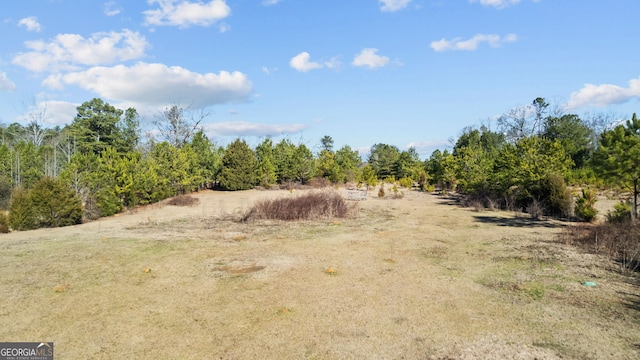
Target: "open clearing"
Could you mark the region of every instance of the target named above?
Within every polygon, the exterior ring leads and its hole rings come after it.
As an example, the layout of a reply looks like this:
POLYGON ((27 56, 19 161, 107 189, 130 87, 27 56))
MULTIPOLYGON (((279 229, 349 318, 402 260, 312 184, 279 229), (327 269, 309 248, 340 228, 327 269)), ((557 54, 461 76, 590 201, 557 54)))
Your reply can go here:
POLYGON ((367 201, 358 202, 359 213, 351 218, 303 222, 253 221, 245 224, 233 221, 233 213, 249 208, 257 198, 294 196, 299 192, 254 190, 242 192, 202 192, 194 195, 200 202, 191 208, 156 204, 129 213, 77 226, 0 235, 0 341, 54 341, 57 359, 113 359, 117 358, 166 359, 533 359, 636 359, 640 357, 640 296, 637 279, 615 272, 616 265, 601 257, 581 252, 556 240, 566 222, 535 221, 506 212, 478 212, 455 205, 445 197, 418 192, 406 192, 403 199, 377 199, 371 190, 367 201), (595 288, 582 285, 583 280, 597 283, 595 288))

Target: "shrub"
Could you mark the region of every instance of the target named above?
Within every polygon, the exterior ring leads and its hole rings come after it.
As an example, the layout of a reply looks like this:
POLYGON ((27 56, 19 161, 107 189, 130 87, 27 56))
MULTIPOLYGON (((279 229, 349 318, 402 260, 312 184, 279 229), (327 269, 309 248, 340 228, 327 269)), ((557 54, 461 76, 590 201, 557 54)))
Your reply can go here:
POLYGON ((614 207, 613 211, 608 211, 606 215, 607 221, 611 223, 625 223, 631 220, 632 216, 631 217, 633 207, 631 203, 627 202, 621 202, 613 206, 614 207))
POLYGON ((629 216, 626 220, 615 222, 608 222, 595 226, 574 226, 567 229, 564 234, 567 243, 574 243, 593 252, 606 254, 619 263, 622 269, 633 271, 640 269, 640 234, 640 223, 631 221, 629 216))
POLYGON ((331 185, 331 181, 328 179, 324 177, 317 177, 312 179, 311 179, 308 184, 310 187, 318 189, 323 188, 329 187, 331 185))
POLYGON ((338 193, 331 191, 314 191, 292 197, 286 197, 275 199, 259 201, 249 210, 241 220, 246 221, 250 219, 273 219, 289 221, 298 220, 311 220, 321 218, 329 218, 334 217, 343 218, 349 215, 350 208, 345 200, 338 193))
POLYGON ((194 206, 199 203, 199 199, 188 195, 179 195, 168 200, 167 204, 173 206, 180 206, 184 207, 189 206, 189 207, 194 206))
POLYGON ((379 198, 383 198, 385 195, 384 183, 383 181, 380 185, 378 192, 378 196, 379 198))
POLYGON ((403 178, 398 181, 400 185, 401 186, 405 188, 410 189, 413 187, 413 179, 408 177, 404 177, 406 178, 403 178))
POLYGON ((56 179, 45 177, 36 182, 28 194, 34 209, 36 221, 36 227, 58 227, 78 224, 82 222, 83 210, 81 201, 74 191, 68 189, 62 181, 56 179))
POLYGON ((10 227, 14 230, 22 231, 23 230, 29 230, 37 228, 35 213, 28 190, 22 188, 18 188, 13 191, 12 199, 9 206, 9 221, 10 227))
POLYGON ((572 207, 573 203, 571 193, 567 187, 563 177, 556 174, 548 174, 535 186, 531 190, 532 199, 537 199, 541 202, 546 214, 557 216, 570 216, 572 212, 572 207))
POLYGON ((542 203, 534 199, 529 205, 526 209, 527 213, 534 219, 540 219, 544 214, 545 213, 545 209, 542 203))
POLYGON ((9 223, 12 229, 17 230, 29 230, 44 227, 58 227, 82 223, 83 210, 81 201, 77 195, 72 191, 66 188, 63 182, 58 179, 48 178, 43 178, 36 182, 30 190, 20 188, 15 190, 9 208, 9 223))
POLYGON ((588 222, 592 222, 595 218, 597 214, 597 210, 595 208, 595 204, 597 201, 596 195, 594 191, 584 188, 582 190, 582 196, 576 200, 575 212, 578 217, 584 221, 588 222))
POLYGON ((5 211, 0 211, 0 233, 9 233, 9 219, 5 211))

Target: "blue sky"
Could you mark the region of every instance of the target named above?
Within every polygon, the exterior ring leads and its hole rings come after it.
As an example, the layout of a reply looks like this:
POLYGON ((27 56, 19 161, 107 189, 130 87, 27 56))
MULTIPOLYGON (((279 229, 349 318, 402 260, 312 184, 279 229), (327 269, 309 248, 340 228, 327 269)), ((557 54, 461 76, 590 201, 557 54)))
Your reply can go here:
POLYGON ((333 136, 336 148, 346 144, 365 153, 373 143, 388 143, 403 149, 414 145, 424 159, 436 148, 444 148, 466 127, 493 119, 514 107, 526 105, 540 95, 576 114, 602 112, 624 117, 639 110, 640 88, 640 48, 637 35, 640 0, 178 0, 25 0, 3 2, 0 11, 0 123, 25 122, 29 111, 46 108, 46 126, 69 124, 74 118, 76 106, 97 96, 119 108, 136 107, 147 127, 166 106, 179 105, 199 114, 202 109, 208 114, 203 127, 218 144, 224 145, 239 136, 256 145, 265 136, 286 137, 316 149, 323 134, 333 136))

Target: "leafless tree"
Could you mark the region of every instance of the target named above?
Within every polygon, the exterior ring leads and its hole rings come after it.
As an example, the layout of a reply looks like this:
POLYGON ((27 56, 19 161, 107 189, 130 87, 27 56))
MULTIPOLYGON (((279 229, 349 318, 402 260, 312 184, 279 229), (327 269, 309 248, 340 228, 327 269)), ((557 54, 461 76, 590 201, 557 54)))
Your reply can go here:
POLYGON ((156 116, 156 118, 153 122, 159 132, 162 139, 179 148, 188 143, 197 131, 200 125, 210 114, 203 109, 199 111, 189 111, 188 107, 185 109, 178 105, 172 105, 156 116))

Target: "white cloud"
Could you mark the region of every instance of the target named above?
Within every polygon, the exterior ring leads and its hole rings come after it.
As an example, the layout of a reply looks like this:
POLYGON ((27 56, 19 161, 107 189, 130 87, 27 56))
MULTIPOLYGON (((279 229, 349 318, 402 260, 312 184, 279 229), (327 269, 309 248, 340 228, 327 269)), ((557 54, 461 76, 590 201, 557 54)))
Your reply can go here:
POLYGON ((79 65, 90 65, 88 66, 111 64, 115 62, 137 59, 145 56, 145 51, 149 46, 144 36, 138 33, 126 29, 120 32, 98 33, 92 34, 91 38, 86 39, 79 34, 59 34, 51 42, 47 43, 41 40, 25 42, 25 46, 32 51, 19 54, 13 58, 13 63, 36 72, 48 71, 53 72, 61 70, 77 70, 79 65))
POLYGON ((410 0, 379 0, 380 7, 381 11, 386 12, 394 12, 402 9, 408 6, 408 4, 412 1, 410 0))
POLYGON ((228 102, 242 102, 247 101, 252 92, 252 84, 244 73, 222 71, 218 74, 210 73, 200 74, 178 66, 170 67, 163 64, 141 62, 131 66, 119 65, 111 67, 94 67, 84 71, 52 75, 43 81, 43 84, 53 88, 60 88, 66 85, 76 85, 86 90, 90 90, 107 99, 123 101, 146 105, 165 105, 178 102, 187 103, 196 108, 200 108, 228 102))
POLYGON ((107 1, 104 5, 104 14, 107 16, 114 16, 119 14, 122 10, 120 6, 119 7, 115 1, 107 1))
POLYGON ((235 121, 231 122, 208 123, 203 125, 203 128, 206 132, 215 136, 275 136, 285 134, 291 134, 298 133, 308 128, 308 125, 302 124, 273 124, 255 123, 243 121, 235 121))
POLYGON ((435 141, 415 141, 408 144, 406 146, 407 149, 412 147, 415 148, 417 153, 421 155, 429 156, 437 149, 443 149, 451 146, 449 140, 437 140, 435 141))
POLYGON ((495 34, 475 34, 472 38, 465 40, 458 38, 451 40, 442 39, 438 41, 431 42, 430 47, 438 52, 458 50, 467 51, 475 51, 479 45, 484 42, 488 43, 490 47, 497 48, 506 43, 511 43, 517 41, 518 37, 514 34, 509 34, 503 37, 495 34))
POLYGON ((507 7, 513 5, 517 4, 522 0, 470 0, 471 3, 479 3, 484 6, 492 6, 499 9, 507 7))
POLYGON ((283 0, 263 0, 262 3, 263 5, 268 6, 274 5, 279 3, 283 0))
POLYGON ((6 90, 7 91, 12 91, 16 89, 16 85, 7 77, 6 73, 2 72, 0 72, 0 91, 6 90))
POLYGON ((144 11, 146 25, 171 26, 177 26, 181 28, 186 28, 192 25, 203 26, 209 26, 216 22, 229 16, 231 12, 230 7, 226 4, 225 0, 214 0, 204 3, 199 1, 195 2, 184 0, 147 0, 148 4, 158 3, 159 9, 148 10, 144 11))
POLYGON ((384 66, 388 64, 390 60, 387 56, 381 56, 376 54, 379 49, 373 48, 364 48, 360 53, 356 55, 351 65, 358 66, 365 66, 371 69, 384 66))
POLYGON ((297 55, 290 60, 290 66, 295 69, 301 72, 306 72, 315 69, 319 69, 323 67, 323 65, 319 63, 310 61, 310 54, 307 52, 302 52, 297 55))
MULTIPOLYGON (((61 126, 71 123, 77 114, 77 108, 80 104, 62 101, 47 100, 49 101, 40 101, 35 104, 35 109, 30 110, 34 112, 41 112, 46 116, 42 120, 45 125, 54 126, 61 126)), ((28 122, 30 118, 28 111, 18 118, 26 122, 28 122)))
POLYGON ((231 30, 231 26, 225 23, 221 23, 219 26, 219 31, 222 33, 224 33, 231 30))
POLYGON ((567 105, 569 109, 585 107, 606 107, 613 104, 619 104, 627 102, 631 100, 640 100, 640 78, 629 80, 629 87, 625 88, 617 85, 609 84, 594 85, 592 84, 585 84, 583 88, 578 91, 572 93, 567 105))
POLYGON ((25 26, 28 31, 39 32, 40 32, 41 28, 41 26, 36 17, 32 16, 30 17, 24 18, 19 20, 18 25, 21 26, 25 26))
MULTIPOLYGON (((321 62, 323 63, 310 61, 310 54, 307 52, 302 52, 294 57, 289 61, 290 66, 298 71, 303 72, 307 72, 311 70, 324 68, 333 69, 338 69, 341 65, 340 58, 339 56, 333 57, 327 61, 321 62)), ((263 67, 263 71, 268 74, 270 73, 268 69, 263 67)))

